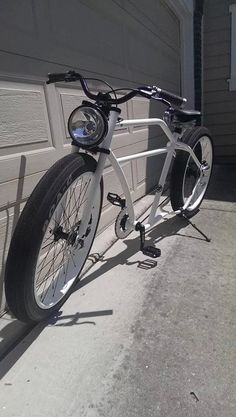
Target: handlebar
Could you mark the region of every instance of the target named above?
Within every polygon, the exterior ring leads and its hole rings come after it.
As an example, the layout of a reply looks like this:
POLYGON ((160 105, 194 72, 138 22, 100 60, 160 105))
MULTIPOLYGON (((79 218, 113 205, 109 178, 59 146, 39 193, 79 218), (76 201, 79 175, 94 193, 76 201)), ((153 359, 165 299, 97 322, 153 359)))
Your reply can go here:
POLYGON ((187 99, 169 92, 163 89, 161 89, 157 87, 158 95, 159 97, 164 99, 165 100, 169 101, 173 104, 179 106, 187 102, 187 99))
MULTIPOLYGON (((116 104, 116 105, 124 103, 131 99, 137 95, 140 95, 146 98, 160 100, 167 104, 171 103, 175 105, 180 106, 188 100, 182 97, 155 86, 145 86, 137 88, 123 96, 117 99, 117 98, 113 99, 108 94, 105 99, 105 100, 111 104, 116 104)), ((81 85, 86 96, 92 100, 97 100, 99 95, 91 93, 88 88, 87 83, 84 77, 80 74, 74 71, 69 71, 65 73, 48 73, 48 79, 46 83, 49 84, 63 81, 66 82, 71 82, 80 81, 81 85)))
POLYGON ((83 76, 78 73, 74 71, 69 71, 65 73, 49 73, 48 76, 48 80, 45 82, 48 84, 64 81, 65 82, 74 82, 79 80, 84 91, 84 92, 87 96, 89 98, 92 100, 97 100, 97 95, 94 94, 89 91, 86 81, 83 77, 83 76))

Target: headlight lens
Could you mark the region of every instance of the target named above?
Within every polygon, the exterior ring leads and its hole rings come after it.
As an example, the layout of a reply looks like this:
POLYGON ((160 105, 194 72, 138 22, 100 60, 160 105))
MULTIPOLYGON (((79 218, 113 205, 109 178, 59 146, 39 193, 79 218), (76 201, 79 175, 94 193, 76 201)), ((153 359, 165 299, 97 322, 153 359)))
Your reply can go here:
POLYGON ((101 142, 107 133, 108 125, 107 119, 100 109, 94 105, 90 104, 80 106, 73 111, 70 116, 68 122, 68 129, 71 137, 78 145, 82 147, 87 148, 95 146, 101 142))

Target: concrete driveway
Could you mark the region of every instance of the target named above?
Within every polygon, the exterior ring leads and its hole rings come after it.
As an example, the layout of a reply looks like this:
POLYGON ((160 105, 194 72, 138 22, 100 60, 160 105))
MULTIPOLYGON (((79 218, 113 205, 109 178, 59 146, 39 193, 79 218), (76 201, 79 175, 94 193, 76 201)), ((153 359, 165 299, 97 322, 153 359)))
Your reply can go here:
POLYGON ((49 323, 38 325, 11 350, 1 363, 0 415, 4 417, 46 417, 119 417, 234 417, 236 413, 236 250, 236 167, 217 167, 214 173, 214 180, 200 212, 193 220, 213 240, 209 243, 181 218, 171 218, 149 233, 149 237, 162 251, 162 256, 155 262, 138 252, 139 240, 134 232, 127 240, 116 242, 85 276, 79 288, 70 298, 56 317, 51 319, 49 323))

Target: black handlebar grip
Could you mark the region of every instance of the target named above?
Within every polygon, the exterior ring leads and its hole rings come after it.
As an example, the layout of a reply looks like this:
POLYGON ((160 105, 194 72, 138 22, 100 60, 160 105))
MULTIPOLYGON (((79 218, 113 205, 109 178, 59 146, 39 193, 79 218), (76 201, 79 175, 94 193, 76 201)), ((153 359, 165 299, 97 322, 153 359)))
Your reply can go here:
POLYGON ((47 84, 63 81, 65 80, 66 73, 49 73, 48 76, 48 80, 46 82, 47 84))
POLYGON ((159 97, 164 99, 170 102, 175 105, 180 106, 184 103, 186 103, 187 99, 169 92, 163 89, 157 88, 158 95, 159 97))

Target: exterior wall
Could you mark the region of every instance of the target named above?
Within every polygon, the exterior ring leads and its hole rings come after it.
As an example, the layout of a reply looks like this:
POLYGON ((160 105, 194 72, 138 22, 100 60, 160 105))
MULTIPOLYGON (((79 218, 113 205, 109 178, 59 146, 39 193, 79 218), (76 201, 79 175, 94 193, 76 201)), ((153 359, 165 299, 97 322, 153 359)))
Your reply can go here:
POLYGON ((204 0, 195 0, 194 17, 194 76, 195 98, 195 106, 194 106, 196 110, 202 111, 202 65, 203 58, 202 55, 202 28, 203 8, 204 0))
MULTIPOLYGON (((78 85, 45 85, 45 75, 49 72, 62 72, 72 68, 90 77, 98 77, 110 82, 115 87, 130 87, 146 84, 155 84, 179 94, 185 87, 185 83, 181 84, 181 43, 185 20, 185 15, 178 16, 178 12, 174 12, 170 0, 148 0, 143 8, 143 1, 116 0, 99 2, 95 0, 72 0, 65 2, 61 0, 23 1, 12 0, 1 7, 0 70, 0 263, 0 304, 4 305, 2 284, 4 275, 4 265, 12 232, 27 198, 41 177, 56 160, 70 151, 66 123, 69 113, 83 100, 83 94, 78 85)), ((127 162, 123 167, 135 201, 157 183, 161 165, 155 158, 127 162)), ((156 147, 157 137, 161 147, 164 140, 157 129, 138 128, 117 130, 113 143, 113 148, 118 156, 156 147)), ((139 97, 122 106, 122 118, 161 116, 164 108, 139 97)), ((120 187, 110 166, 107 165, 105 172, 105 195, 110 191, 121 193, 120 187)), ((104 199, 103 212, 100 230, 110 223, 117 213, 104 199)), ((183 11, 191 22, 190 2, 186 0, 189 6, 183 6, 183 11)), ((188 59, 186 68, 192 64, 188 59)), ((173 2, 181 4, 181 0, 173 2)), ((192 97, 192 91, 188 94, 192 97)))
POLYGON ((230 68, 231 58, 231 15, 229 10, 229 6, 236 3, 236 0, 205 0, 204 15, 204 85, 203 89, 204 99, 203 107, 204 117, 204 124, 212 131, 215 147, 216 161, 221 162, 236 162, 236 91, 229 91, 230 68))

